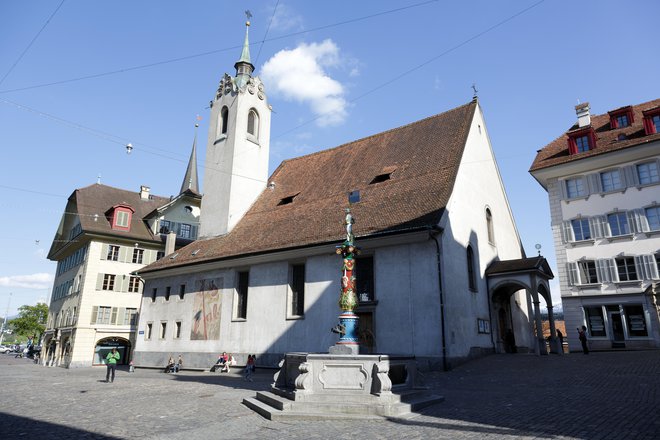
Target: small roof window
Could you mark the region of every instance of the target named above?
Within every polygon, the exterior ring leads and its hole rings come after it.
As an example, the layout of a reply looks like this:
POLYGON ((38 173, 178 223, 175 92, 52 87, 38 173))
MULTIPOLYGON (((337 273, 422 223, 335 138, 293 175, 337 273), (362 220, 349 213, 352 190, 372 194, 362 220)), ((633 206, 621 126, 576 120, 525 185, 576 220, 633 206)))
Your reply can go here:
POLYGON ((299 192, 292 195, 282 198, 278 204, 278 206, 286 205, 289 204, 293 203, 294 199, 300 194, 299 192))
POLYGON ((381 171, 381 173, 374 177, 370 183, 368 184, 375 184, 383 182, 390 180, 392 175, 396 169, 396 167, 392 166, 387 166, 389 167, 384 167, 381 171))

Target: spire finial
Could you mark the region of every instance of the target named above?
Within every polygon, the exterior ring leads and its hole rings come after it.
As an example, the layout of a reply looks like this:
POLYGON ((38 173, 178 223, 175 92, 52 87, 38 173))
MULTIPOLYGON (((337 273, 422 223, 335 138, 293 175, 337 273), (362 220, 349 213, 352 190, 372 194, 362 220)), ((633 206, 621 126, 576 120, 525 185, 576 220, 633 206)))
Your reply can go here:
POLYGON ((478 91, 476 87, 476 83, 473 83, 471 87, 473 90, 473 100, 476 100, 478 97, 478 91))
POLYGON ((249 19, 253 16, 248 9, 245 12, 247 18, 246 25, 245 38, 240 59, 235 63, 236 73, 236 85, 240 88, 246 84, 251 77, 254 67, 251 62, 249 48, 249 29, 250 23, 249 19))

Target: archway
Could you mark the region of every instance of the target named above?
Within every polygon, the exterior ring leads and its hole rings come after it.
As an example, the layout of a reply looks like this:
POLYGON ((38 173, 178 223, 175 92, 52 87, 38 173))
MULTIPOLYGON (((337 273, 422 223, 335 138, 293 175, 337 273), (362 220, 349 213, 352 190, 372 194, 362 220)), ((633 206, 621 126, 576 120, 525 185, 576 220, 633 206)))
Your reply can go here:
POLYGON ((131 351, 131 345, 128 339, 119 337, 108 337, 101 339, 96 343, 94 351, 94 356, 92 361, 92 365, 104 365, 107 354, 115 347, 120 354, 119 366, 128 364, 128 355, 131 351))
POLYGON ((509 281, 497 284, 492 290, 491 301, 494 314, 497 320, 497 325, 495 334, 496 352, 501 353, 508 353, 529 352, 533 350, 533 345, 530 337, 529 322, 525 308, 527 301, 523 301, 524 296, 518 292, 527 292, 527 286, 516 281, 509 281))

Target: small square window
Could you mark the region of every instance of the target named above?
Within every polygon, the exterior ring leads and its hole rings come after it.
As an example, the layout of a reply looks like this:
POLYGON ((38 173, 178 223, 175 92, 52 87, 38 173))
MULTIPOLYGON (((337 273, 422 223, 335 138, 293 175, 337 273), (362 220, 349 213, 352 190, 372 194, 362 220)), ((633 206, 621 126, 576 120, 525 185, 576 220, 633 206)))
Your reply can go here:
POLYGON ((144 249, 133 249, 133 252, 132 263, 142 264, 143 262, 144 249))
POLYGON ((167 322, 166 321, 162 321, 160 324, 160 330, 161 328, 160 335, 160 339, 165 339, 166 337, 167 326, 167 322))
POLYGON ((600 173, 601 183, 603 191, 608 192, 618 190, 623 188, 623 184, 621 178, 619 169, 600 173))
POLYGON ((171 294, 171 286, 167 286, 166 288, 165 297, 165 301, 169 301, 171 294))
POLYGON ((639 182, 641 185, 656 183, 660 181, 660 176, 658 170, 658 166, 656 162, 650 162, 637 165, 637 171, 639 182))
POLYGON ((630 234, 630 228, 628 222, 627 216, 625 212, 618 212, 616 213, 608 214, 607 218, 610 230, 612 236, 617 236, 630 234))
POLYGON ((574 233, 575 241, 590 240, 591 238, 590 228, 588 219, 577 219, 571 220, 571 225, 574 233))
POLYGON ((185 284, 181 284, 179 290, 179 299, 183 300, 185 295, 186 286, 185 284))
POLYGON ((153 324, 148 322, 145 331, 145 340, 147 340, 151 339, 152 335, 153 324))
POLYGON ((577 148, 577 152, 585 152, 590 150, 590 145, 589 138, 588 134, 583 136, 577 137, 575 140, 577 148))
POLYGON ((139 291, 139 278, 134 276, 131 276, 129 280, 128 292, 134 293, 138 293, 139 291))
POLYGON ((575 179, 569 179, 565 181, 566 186, 566 190, 568 198, 582 197, 586 196, 586 192, 583 180, 582 178, 577 178, 575 179))
POLYGON ((115 279, 115 275, 113 274, 104 274, 102 288, 102 290, 114 290, 115 279))
POLYGON ((152 290, 151 299, 152 303, 156 301, 157 295, 157 288, 152 288, 152 290))
POLYGON ((649 229, 653 231, 660 230, 660 207, 651 207, 645 209, 645 214, 649 227, 649 229))
POLYGON ((629 121, 627 113, 622 115, 616 116, 616 128, 620 128, 627 127, 629 124, 630 126, 629 121))
POLYGON ((106 257, 107 260, 114 261, 118 261, 119 255, 119 246, 115 245, 109 245, 108 250, 106 257))
POLYGON ((181 321, 176 321, 175 324, 174 333, 174 337, 175 339, 179 339, 181 335, 181 321))
POLYGON ((616 261, 619 278, 620 281, 629 281, 638 280, 638 277, 635 264, 634 257, 623 257, 621 258, 617 258, 616 261))

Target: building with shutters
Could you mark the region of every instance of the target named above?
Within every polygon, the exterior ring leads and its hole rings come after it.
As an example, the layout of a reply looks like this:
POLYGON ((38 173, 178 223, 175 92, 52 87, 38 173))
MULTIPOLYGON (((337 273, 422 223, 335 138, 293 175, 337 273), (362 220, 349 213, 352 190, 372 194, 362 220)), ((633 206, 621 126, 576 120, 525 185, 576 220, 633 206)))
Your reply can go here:
POLYGON ((591 115, 589 103, 576 105, 577 122, 564 134, 538 151, 530 172, 548 192, 563 306, 569 345, 572 350, 580 350, 576 328, 586 325, 592 349, 660 347, 660 327, 658 317, 658 290, 660 255, 660 98, 643 104, 625 106, 599 115, 591 115))
POLYGON ((130 191, 111 187, 99 183, 75 190, 70 196, 48 255, 49 260, 58 261, 49 308, 47 327, 42 344, 42 360, 45 364, 72 367, 100 365, 111 348, 116 347, 121 355, 121 363, 128 363, 131 351, 134 346, 143 284, 134 272, 197 238, 200 213, 201 197, 198 186, 195 141, 179 196, 169 198, 152 195, 148 187, 142 186, 139 191, 130 191))

